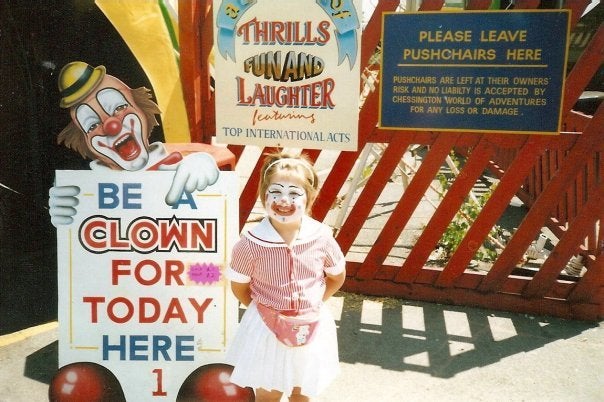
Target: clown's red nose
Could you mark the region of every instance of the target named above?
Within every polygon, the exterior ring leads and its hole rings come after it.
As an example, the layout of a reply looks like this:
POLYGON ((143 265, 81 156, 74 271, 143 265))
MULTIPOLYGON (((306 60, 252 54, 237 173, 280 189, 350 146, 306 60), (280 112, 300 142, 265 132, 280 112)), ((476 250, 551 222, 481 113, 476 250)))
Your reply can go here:
POLYGON ((114 136, 120 133, 122 128, 121 122, 116 118, 115 117, 111 117, 104 121, 103 126, 103 130, 106 135, 114 136))

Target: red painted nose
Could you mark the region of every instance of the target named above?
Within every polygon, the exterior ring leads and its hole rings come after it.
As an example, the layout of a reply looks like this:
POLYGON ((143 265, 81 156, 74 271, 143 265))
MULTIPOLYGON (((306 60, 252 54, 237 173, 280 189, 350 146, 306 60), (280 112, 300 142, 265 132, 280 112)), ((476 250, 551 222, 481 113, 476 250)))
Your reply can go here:
POLYGON ((120 133, 122 128, 122 124, 121 123, 118 119, 114 117, 111 117, 104 121, 103 126, 103 130, 106 135, 114 136, 120 133))

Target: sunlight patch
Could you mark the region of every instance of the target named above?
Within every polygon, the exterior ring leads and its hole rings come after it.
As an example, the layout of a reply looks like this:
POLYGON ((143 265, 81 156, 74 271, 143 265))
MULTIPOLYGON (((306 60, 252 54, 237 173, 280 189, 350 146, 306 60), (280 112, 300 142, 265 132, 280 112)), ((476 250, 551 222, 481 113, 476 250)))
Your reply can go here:
POLYGON ((410 305, 402 305, 402 325, 403 329, 414 330, 424 332, 426 331, 424 316, 424 311, 423 307, 410 305))
POLYGON ((449 341, 449 351, 451 356, 455 356, 471 351, 475 349, 474 345, 470 343, 454 341, 449 341))
POLYGON ((338 296, 331 296, 325 303, 328 307, 333 316, 335 321, 341 321, 342 314, 344 305, 344 297, 338 296))
POLYGON ((383 303, 369 300, 363 300, 363 305, 361 315, 361 323, 366 324, 380 326, 382 325, 382 311, 383 303))
POLYGON ((466 313, 462 312, 449 311, 445 310, 443 312, 447 334, 450 335, 471 338, 472 334, 471 333, 469 322, 466 313))
POLYGON ((408 356, 402 359, 405 364, 425 367, 429 367, 430 365, 429 356, 428 352, 422 352, 417 354, 408 356))
POLYGON ((518 335, 513 322, 510 318, 490 316, 488 318, 491 333, 494 341, 500 341, 511 338, 518 335))

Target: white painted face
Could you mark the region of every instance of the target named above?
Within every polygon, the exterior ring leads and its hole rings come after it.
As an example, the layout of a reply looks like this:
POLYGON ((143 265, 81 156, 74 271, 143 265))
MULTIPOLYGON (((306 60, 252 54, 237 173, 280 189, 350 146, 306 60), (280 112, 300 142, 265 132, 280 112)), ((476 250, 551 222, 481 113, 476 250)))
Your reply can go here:
POLYGON ((307 203, 307 195, 305 190, 299 183, 285 180, 280 180, 274 182, 269 186, 265 195, 265 206, 268 216, 281 223, 290 223, 300 221, 305 214, 307 203))
POLYGON ((100 161, 113 169, 135 171, 143 169, 149 161, 147 133, 148 129, 148 122, 143 110, 134 101, 132 90, 116 78, 106 74, 96 90, 92 92, 77 105, 71 108, 70 113, 73 121, 84 133, 88 148, 96 157, 100 161))

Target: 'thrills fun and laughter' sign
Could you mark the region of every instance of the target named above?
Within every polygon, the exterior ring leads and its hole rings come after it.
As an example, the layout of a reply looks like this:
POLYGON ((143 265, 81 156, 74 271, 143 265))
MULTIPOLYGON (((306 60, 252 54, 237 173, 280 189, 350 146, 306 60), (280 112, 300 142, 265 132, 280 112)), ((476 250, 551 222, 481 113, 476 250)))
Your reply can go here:
POLYGON ((233 144, 321 149, 357 150, 359 94, 360 24, 361 5, 359 0, 319 0, 311 1, 289 0, 214 0, 215 37, 216 135, 218 141, 233 144))
POLYGON ((174 401, 184 381, 191 372, 203 365, 222 362, 227 345, 235 330, 238 310, 236 302, 223 275, 230 249, 238 236, 238 181, 235 172, 221 172, 218 182, 201 192, 185 193, 174 207, 168 206, 163 199, 172 182, 173 172, 127 172, 57 171, 56 186, 73 185, 80 187, 79 203, 73 224, 57 228, 59 296, 59 366, 77 362, 94 362, 107 368, 118 378, 127 401, 174 401))

